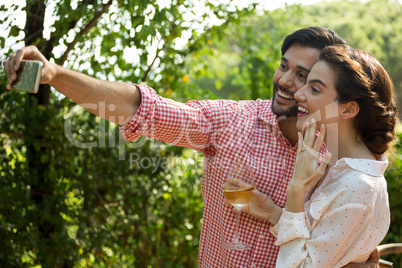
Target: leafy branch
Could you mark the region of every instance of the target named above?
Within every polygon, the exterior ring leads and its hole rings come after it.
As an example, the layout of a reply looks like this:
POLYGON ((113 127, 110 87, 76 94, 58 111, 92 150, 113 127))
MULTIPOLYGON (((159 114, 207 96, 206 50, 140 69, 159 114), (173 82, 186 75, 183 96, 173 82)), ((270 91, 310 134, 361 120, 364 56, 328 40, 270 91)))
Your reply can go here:
POLYGON ((90 31, 90 29, 94 27, 101 16, 105 13, 106 13, 109 8, 113 2, 113 0, 109 0, 106 4, 103 5, 101 10, 97 12, 90 22, 84 27, 81 30, 75 37, 73 41, 69 43, 66 50, 62 56, 59 63, 61 65, 63 65, 66 60, 68 56, 68 53, 73 49, 75 45, 80 39, 83 36, 90 31))

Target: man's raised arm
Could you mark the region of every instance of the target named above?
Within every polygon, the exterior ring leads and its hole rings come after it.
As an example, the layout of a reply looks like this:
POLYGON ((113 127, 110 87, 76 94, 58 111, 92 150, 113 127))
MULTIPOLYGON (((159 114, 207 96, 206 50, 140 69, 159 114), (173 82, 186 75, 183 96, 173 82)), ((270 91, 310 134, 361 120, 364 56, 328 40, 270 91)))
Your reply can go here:
POLYGON ((21 49, 12 54, 3 64, 8 81, 7 89, 10 89, 17 76, 16 74, 20 67, 21 60, 39 60, 43 62, 41 78, 40 84, 48 84, 64 95, 83 107, 90 112, 107 120, 119 124, 126 124, 136 112, 141 103, 141 94, 138 88, 131 84, 127 83, 103 81, 75 71, 70 70, 49 62, 39 51, 36 47, 30 46, 21 49))

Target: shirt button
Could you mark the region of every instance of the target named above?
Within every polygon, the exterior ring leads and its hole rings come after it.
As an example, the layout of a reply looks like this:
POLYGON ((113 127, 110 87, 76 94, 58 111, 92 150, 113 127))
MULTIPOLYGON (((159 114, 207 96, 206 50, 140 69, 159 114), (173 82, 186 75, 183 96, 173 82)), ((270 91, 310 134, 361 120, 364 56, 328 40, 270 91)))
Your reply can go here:
POLYGON ((260 234, 259 237, 260 239, 264 239, 266 237, 264 235, 260 234))
POLYGON ((284 179, 282 181, 284 184, 288 182, 286 181, 288 180, 284 179))

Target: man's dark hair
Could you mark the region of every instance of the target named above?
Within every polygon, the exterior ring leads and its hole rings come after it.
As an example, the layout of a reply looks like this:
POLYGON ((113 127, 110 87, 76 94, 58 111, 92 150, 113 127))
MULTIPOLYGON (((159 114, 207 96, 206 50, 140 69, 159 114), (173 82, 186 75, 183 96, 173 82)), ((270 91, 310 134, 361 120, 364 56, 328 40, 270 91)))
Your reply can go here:
POLYGON ((281 49, 282 56, 284 55, 289 47, 295 44, 300 45, 304 47, 317 48, 315 49, 321 50, 327 46, 339 44, 346 44, 346 41, 333 31, 325 28, 314 26, 310 26, 312 27, 302 28, 285 37, 281 49))

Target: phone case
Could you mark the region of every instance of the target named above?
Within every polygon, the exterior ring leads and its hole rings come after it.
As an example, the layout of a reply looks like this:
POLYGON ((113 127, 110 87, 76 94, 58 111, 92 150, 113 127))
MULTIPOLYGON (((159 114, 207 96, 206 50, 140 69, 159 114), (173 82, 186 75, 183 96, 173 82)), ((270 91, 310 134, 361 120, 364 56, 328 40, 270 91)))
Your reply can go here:
POLYGON ((21 66, 17 73, 17 80, 14 82, 13 87, 14 90, 22 91, 30 93, 37 93, 40 84, 41 72, 43 64, 41 61, 26 60, 21 62, 21 66))

